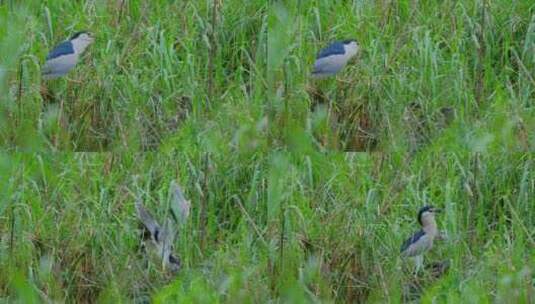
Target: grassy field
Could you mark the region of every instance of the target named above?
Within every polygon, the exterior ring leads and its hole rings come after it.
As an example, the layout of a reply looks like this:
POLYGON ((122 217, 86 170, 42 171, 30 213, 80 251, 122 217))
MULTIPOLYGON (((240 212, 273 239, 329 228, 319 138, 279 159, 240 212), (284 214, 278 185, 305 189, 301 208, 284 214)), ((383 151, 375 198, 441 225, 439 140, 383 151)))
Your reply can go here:
POLYGON ((535 303, 535 4, 531 1, 370 1, 298 0, 292 1, 234 0, 214 1, 123 0, 66 1, 0 1, 0 209, 0 303, 78 302, 233 303, 379 303, 420 301, 426 303, 535 303), (142 231, 133 206, 138 197, 158 219, 167 216, 171 182, 178 181, 192 205, 190 218, 179 230, 174 245, 183 265, 177 274, 162 269, 158 262, 147 258, 140 247, 142 231), (426 256, 426 265, 449 265, 442 274, 429 269, 414 277, 410 264, 398 257, 400 244, 417 228, 416 211, 427 203, 446 210, 438 219, 439 227, 445 235, 426 256), (40 78, 40 68, 49 49, 82 28, 91 31, 96 38, 77 67, 64 78, 46 82, 40 78), (356 38, 362 51, 336 78, 313 82, 309 76, 317 52, 331 41, 356 38))

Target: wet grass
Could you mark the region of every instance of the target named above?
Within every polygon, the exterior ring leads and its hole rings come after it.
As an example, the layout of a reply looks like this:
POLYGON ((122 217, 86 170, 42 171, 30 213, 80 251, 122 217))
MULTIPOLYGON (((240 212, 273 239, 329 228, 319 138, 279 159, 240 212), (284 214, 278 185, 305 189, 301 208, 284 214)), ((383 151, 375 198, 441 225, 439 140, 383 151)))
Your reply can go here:
POLYGON ((347 302, 488 302, 533 303, 535 296, 535 192, 534 148, 535 8, 529 1, 378 1, 295 1, 291 2, 219 1, 214 12, 213 1, 25 1, 24 5, 0 0, 0 139, 3 149, 0 161, 0 302, 176 302, 180 303, 347 302), (179 232, 174 244, 183 266, 177 276, 163 271, 158 263, 147 259, 140 248, 141 232, 133 203, 139 196, 158 219, 167 214, 168 188, 177 179, 192 204, 191 218, 179 232), (426 257, 427 271, 415 278, 399 256, 399 246, 416 227, 415 210, 427 203, 446 209, 438 219, 440 229, 447 234, 426 257), (81 28, 92 31, 97 39, 67 78, 44 83, 38 69, 50 47, 81 28), (331 40, 357 38, 363 51, 336 78, 313 82, 309 77, 316 52, 331 40))

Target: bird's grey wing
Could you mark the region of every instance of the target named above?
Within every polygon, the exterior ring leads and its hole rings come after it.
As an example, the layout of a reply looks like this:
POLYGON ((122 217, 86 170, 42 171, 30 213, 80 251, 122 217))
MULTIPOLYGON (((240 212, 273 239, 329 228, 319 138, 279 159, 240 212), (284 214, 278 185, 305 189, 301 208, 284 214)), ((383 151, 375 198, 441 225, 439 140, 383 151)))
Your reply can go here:
POLYGON ((64 41, 56 46, 49 52, 46 58, 46 60, 54 59, 55 58, 66 55, 73 54, 74 50, 73 45, 71 41, 64 41))
POLYGON ((180 267, 180 260, 173 255, 173 248, 174 238, 175 234, 173 233, 174 229, 171 220, 167 219, 167 220, 161 232, 160 240, 157 246, 161 249, 159 253, 161 258, 164 269, 169 269, 175 271, 180 267))
POLYGON ((42 68, 42 72, 43 76, 51 76, 51 77, 64 75, 70 71, 76 64, 78 59, 75 54, 71 54, 47 60, 42 68))
POLYGON ((167 244, 171 244, 174 242, 174 238, 175 234, 172 232, 174 232, 174 228, 172 223, 170 219, 167 219, 165 223, 163 229, 162 227, 160 235, 160 239, 159 241, 167 245, 167 244))
POLYGON ((182 224, 186 221, 189 216, 190 210, 190 203, 185 197, 182 190, 178 184, 174 181, 170 184, 171 199, 171 203, 170 207, 174 218, 177 223, 182 224))
POLYGON ((346 62, 347 62, 346 58, 342 55, 334 55, 328 57, 317 59, 314 66, 313 74, 332 74, 336 73, 345 66, 346 62))
POLYGON ((318 55, 317 56, 318 59, 321 58, 333 55, 342 54, 346 53, 345 52, 344 44, 342 42, 338 41, 332 43, 328 46, 320 51, 318 55))
POLYGON ((149 212, 149 211, 145 209, 140 200, 139 202, 139 199, 136 203, 136 207, 137 215, 140 220, 144 225, 150 233, 153 238, 157 241, 160 239, 160 226, 149 212))
POLYGON ((427 247, 426 236, 424 231, 423 230, 419 230, 419 231, 413 234, 410 238, 405 241, 401 247, 400 251, 403 255, 408 256, 413 256, 421 254, 427 247))

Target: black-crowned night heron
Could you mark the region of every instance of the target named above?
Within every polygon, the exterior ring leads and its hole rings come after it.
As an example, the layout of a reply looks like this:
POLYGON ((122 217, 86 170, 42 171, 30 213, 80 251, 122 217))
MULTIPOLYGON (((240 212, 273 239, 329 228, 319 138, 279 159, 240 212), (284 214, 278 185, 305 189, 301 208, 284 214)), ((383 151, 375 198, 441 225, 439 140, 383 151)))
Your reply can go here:
MULTIPOLYGON (((161 261, 163 269, 175 272, 179 270, 181 266, 180 258, 173 254, 173 250, 174 238, 178 230, 173 224, 169 218, 163 223, 163 227, 159 225, 157 221, 143 205, 140 199, 135 204, 137 216, 144 226, 144 235, 143 246, 150 258, 161 261)), ((176 224, 183 228, 190 214, 191 203, 186 199, 182 190, 176 181, 172 181, 170 185, 169 191, 171 198, 169 205, 170 210, 176 224)))
POLYGON ((77 63, 80 56, 85 50, 94 40, 94 39, 90 33, 83 31, 75 34, 68 40, 63 42, 58 45, 47 55, 45 64, 42 69, 42 75, 44 79, 52 79, 60 77, 68 73, 77 63))
POLYGON ((164 227, 161 227, 148 210, 147 211, 139 200, 135 205, 138 217, 145 227, 149 235, 145 235, 143 244, 146 251, 153 259, 157 260, 161 259, 163 270, 167 269, 173 272, 180 270, 180 259, 173 254, 174 231, 171 227, 171 223, 168 219, 164 224, 164 227))
POLYGON ((350 59, 357 54, 359 47, 355 40, 345 40, 331 43, 330 45, 320 51, 317 56, 312 74, 312 77, 317 78, 325 78, 334 75, 344 68, 350 59))
POLYGON ((435 214, 441 211, 441 210, 432 206, 424 206, 419 210, 417 219, 422 228, 405 241, 401 247, 401 256, 414 258, 416 266, 416 272, 418 272, 423 263, 423 254, 432 248, 434 239, 438 237, 439 233, 435 219, 435 214))

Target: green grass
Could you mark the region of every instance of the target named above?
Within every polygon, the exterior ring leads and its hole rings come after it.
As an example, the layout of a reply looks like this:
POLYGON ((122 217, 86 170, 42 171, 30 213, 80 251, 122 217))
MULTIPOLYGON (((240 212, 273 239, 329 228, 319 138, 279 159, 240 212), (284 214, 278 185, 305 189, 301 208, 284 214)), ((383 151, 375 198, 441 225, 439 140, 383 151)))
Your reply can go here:
POLYGON ((535 168, 533 154, 535 143, 535 6, 529 1, 281 1, 219 1, 217 23, 212 34, 212 1, 157 1, 0 1, 0 187, 0 302, 110 302, 203 303, 402 302, 418 299, 425 303, 535 303, 535 168), (174 245, 184 267, 176 276, 162 271, 156 261, 147 262, 140 247, 139 224, 133 204, 138 196, 159 219, 166 214, 169 184, 177 179, 192 202, 191 218, 181 229, 174 245), (450 262, 449 270, 438 278, 427 272, 415 280, 399 257, 399 245, 416 229, 415 210, 427 203, 446 209, 437 222, 449 238, 438 241, 425 262, 450 262), (77 30, 88 29, 98 38, 67 78, 42 83, 39 68, 50 48, 77 30), (317 51, 334 39, 357 38, 362 51, 336 78, 318 82, 308 78, 317 51), (449 125, 440 122, 443 107, 454 108, 456 115, 449 125))

